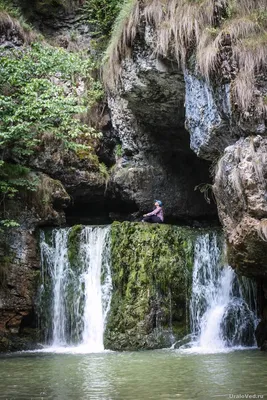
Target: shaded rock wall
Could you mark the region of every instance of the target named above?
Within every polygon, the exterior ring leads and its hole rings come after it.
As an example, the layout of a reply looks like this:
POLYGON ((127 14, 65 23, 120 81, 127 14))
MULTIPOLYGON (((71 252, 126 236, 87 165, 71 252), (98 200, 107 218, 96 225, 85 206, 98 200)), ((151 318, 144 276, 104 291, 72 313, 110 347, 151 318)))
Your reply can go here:
POLYGON ((39 279, 39 269, 37 243, 35 239, 30 232, 19 229, 4 237, 1 234, 0 241, 1 247, 0 260, 1 264, 0 269, 1 280, 0 291, 0 351, 10 351, 34 348, 38 339, 38 332, 34 315, 33 310, 34 299, 36 295, 39 279))
MULTIPOLYGON (((121 68, 116 94, 123 104, 120 111, 116 97, 110 101, 112 116, 126 155, 130 146, 130 165, 129 172, 116 171, 113 179, 122 195, 138 202, 138 196, 147 197, 157 190, 166 202, 167 214, 176 216, 179 210, 183 213, 179 199, 174 205, 173 195, 164 197, 165 187, 160 185, 160 175, 166 183, 166 163, 156 158, 157 150, 153 150, 153 157, 146 154, 146 143, 162 135, 166 142, 161 144, 161 153, 177 155, 178 151, 189 154, 184 141, 184 124, 190 135, 190 146, 197 156, 212 161, 214 176, 214 190, 220 219, 228 240, 229 258, 231 265, 244 275, 260 280, 266 286, 266 241, 267 237, 266 208, 266 195, 267 175, 265 170, 266 158, 266 52, 266 21, 257 22, 250 16, 266 11, 266 2, 238 2, 233 6, 234 16, 229 11, 228 2, 213 2, 207 10, 203 10, 204 3, 192 4, 188 2, 169 2, 162 4, 156 1, 146 3, 136 2, 131 15, 132 30, 126 36, 130 21, 125 22, 116 50, 110 60, 117 61, 121 68), (185 98, 185 116, 180 112, 173 113, 183 102, 185 98), (151 170, 146 164, 154 166, 160 173, 151 179, 151 170), (182 61, 183 71, 178 69, 176 60, 182 61), (138 144, 143 137, 148 139, 138 149, 138 144), (188 26, 178 18, 186 15, 188 26), (138 174, 138 162, 143 163, 143 169, 138 174), (243 30, 236 30, 244 23, 248 28, 243 30), (148 190, 150 182, 156 182, 152 189, 148 190), (139 194, 135 193, 138 186, 142 188, 139 194), (171 142, 172 154, 167 144, 171 142), (128 182, 132 182, 133 192, 128 182), (192 30, 188 21, 192 21, 192 30), (153 97, 156 103, 153 107, 153 97)), ((180 165, 177 161, 173 171, 181 171, 187 178, 188 187, 180 186, 179 173, 173 173, 170 185, 177 197, 195 199, 190 190, 192 183, 202 175, 206 183, 210 182, 198 163, 199 176, 191 174, 191 179, 186 176, 183 157, 179 157, 180 165)), ((263 289, 258 293, 261 298, 260 315, 266 322, 265 312, 266 296, 263 289)), ((188 203, 188 215, 195 215, 199 212, 188 203)), ((109 69, 116 75, 116 71, 110 64, 109 69)), ((266 328, 261 327, 261 332, 267 332, 266 328)))
POLYGON ((63 1, 59 0, 53 1, 47 0, 43 1, 37 0, 21 0, 18 4, 22 9, 27 18, 34 27, 46 37, 55 42, 62 47, 72 50, 90 50, 91 30, 88 23, 88 19, 84 13, 82 8, 84 1, 82 0, 73 0, 63 1))

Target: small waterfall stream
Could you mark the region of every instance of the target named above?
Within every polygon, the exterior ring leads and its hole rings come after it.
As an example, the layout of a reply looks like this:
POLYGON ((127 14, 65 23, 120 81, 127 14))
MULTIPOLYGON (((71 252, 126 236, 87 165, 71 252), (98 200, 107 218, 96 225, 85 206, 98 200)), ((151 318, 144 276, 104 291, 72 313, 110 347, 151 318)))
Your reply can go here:
POLYGON ((257 321, 256 314, 256 288, 252 281, 245 278, 238 279, 235 273, 228 265, 224 265, 222 258, 223 252, 223 245, 220 241, 220 237, 215 233, 209 233, 198 236, 195 245, 195 250, 192 289, 192 296, 190 304, 191 329, 195 339, 193 346, 204 352, 220 351, 227 348, 237 346, 252 346, 255 344, 254 333, 257 321))
POLYGON ((112 290, 112 284, 110 266, 109 243, 109 227, 84 227, 79 234, 79 238, 76 244, 76 255, 78 262, 73 262, 73 256, 69 251, 69 237, 72 229, 53 229, 51 241, 46 241, 43 233, 41 239, 41 251, 42 271, 44 283, 41 292, 41 301, 48 310, 50 317, 47 327, 49 341, 53 348, 57 347, 79 345, 79 349, 90 352, 104 351, 103 340, 105 321, 110 306, 112 290), (45 282, 45 277, 50 279, 49 283, 45 282))

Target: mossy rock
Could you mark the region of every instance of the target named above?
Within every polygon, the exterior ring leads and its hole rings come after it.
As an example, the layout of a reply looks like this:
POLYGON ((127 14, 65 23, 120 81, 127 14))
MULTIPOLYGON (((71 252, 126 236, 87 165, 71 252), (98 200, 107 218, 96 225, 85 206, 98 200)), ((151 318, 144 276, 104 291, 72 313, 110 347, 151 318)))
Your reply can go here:
POLYGON ((83 227, 82 225, 74 225, 76 226, 72 227, 69 233, 68 238, 68 257, 70 265, 72 269, 78 269, 80 266, 80 256, 79 258, 80 244, 81 234, 83 227))
POLYGON ((180 339, 189 332, 188 311, 192 277, 194 241, 196 237, 196 230, 161 224, 152 225, 143 223, 115 222, 111 228, 111 249, 113 292, 111 307, 105 333, 105 348, 117 350, 130 350, 148 348, 159 348, 169 346, 176 340, 180 339))

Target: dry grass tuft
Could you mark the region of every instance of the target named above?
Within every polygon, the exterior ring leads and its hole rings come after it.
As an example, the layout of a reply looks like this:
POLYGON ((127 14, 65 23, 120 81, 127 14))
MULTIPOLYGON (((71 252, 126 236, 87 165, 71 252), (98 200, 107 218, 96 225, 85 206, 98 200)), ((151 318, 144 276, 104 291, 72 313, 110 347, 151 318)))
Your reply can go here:
MULTIPOLYGON (((225 192, 224 188, 230 185, 231 191, 238 200, 238 201, 242 207, 246 207, 246 200, 243 186, 242 181, 240 174, 239 166, 241 151, 241 147, 237 146, 233 154, 233 156, 236 162, 234 163, 236 164, 229 173, 229 168, 227 160, 223 157, 220 158, 215 168, 214 175, 215 179, 214 180, 213 190, 215 194, 215 196, 217 193, 220 197, 220 199, 225 192)), ((229 199, 225 199, 226 205, 229 199)), ((231 210, 228 211, 231 212, 231 210)))
POLYGON ((19 19, 12 17, 8 12, 4 11, 0 11, 0 32, 6 32, 10 31, 13 35, 18 35, 22 42, 28 44, 32 42, 36 37, 34 33, 24 21, 19 21, 19 19))
POLYGON ((118 82, 120 76, 122 60, 126 58, 130 54, 132 45, 137 33, 137 28, 140 16, 139 5, 139 0, 125 0, 121 10, 114 24, 112 36, 104 57, 103 79, 107 87, 114 87, 118 82))
POLYGON ((233 99, 238 108, 245 111, 249 109, 250 108, 253 101, 254 93, 255 82, 255 78, 254 73, 250 72, 245 72, 244 70, 239 72, 234 82, 232 93, 233 99))
MULTIPOLYGON (((214 24, 214 0, 202 0, 198 2, 186 0, 169 0, 167 3, 160 0, 153 0, 144 7, 144 14, 146 21, 154 26, 157 38, 156 53, 167 56, 170 50, 175 54, 177 61, 182 61, 183 65, 185 63, 187 54, 191 49, 191 45, 197 45, 200 39, 201 34, 205 27, 214 24)), ((222 5, 227 1, 221 0, 222 5)))
POLYGON ((257 232, 259 236, 263 241, 267 241, 267 219, 262 219, 259 223, 257 227, 257 232))

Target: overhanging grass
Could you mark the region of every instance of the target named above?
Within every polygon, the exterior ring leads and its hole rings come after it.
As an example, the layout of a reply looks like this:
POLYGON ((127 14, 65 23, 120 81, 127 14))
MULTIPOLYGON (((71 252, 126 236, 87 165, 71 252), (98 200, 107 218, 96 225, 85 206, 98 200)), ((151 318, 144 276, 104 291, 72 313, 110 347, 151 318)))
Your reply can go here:
POLYGON ((120 12, 115 21, 110 41, 104 56, 104 62, 103 75, 104 81, 110 88, 117 84, 121 69, 121 62, 129 53, 131 47, 136 36, 140 15, 139 10, 139 1, 135 0, 125 0, 120 12))
POLYGON ((254 88, 255 74, 265 68, 267 56, 267 0, 222 0, 218 1, 206 0, 125 0, 124 4, 114 26, 113 33, 104 60, 104 81, 109 88, 116 86, 120 79, 122 61, 130 55, 133 43, 138 33, 138 28, 143 21, 153 27, 155 36, 155 55, 166 57, 175 55, 178 64, 184 67, 193 51, 196 55, 198 71, 208 80, 218 72, 220 60, 220 52, 224 38, 227 37, 233 51, 233 59, 237 66, 238 75, 233 93, 236 104, 244 111, 248 110, 251 106, 251 96, 245 89, 246 84, 249 89, 254 88))

